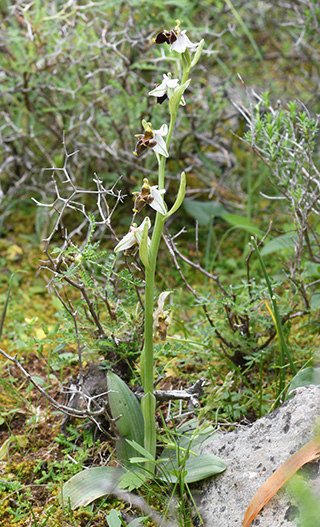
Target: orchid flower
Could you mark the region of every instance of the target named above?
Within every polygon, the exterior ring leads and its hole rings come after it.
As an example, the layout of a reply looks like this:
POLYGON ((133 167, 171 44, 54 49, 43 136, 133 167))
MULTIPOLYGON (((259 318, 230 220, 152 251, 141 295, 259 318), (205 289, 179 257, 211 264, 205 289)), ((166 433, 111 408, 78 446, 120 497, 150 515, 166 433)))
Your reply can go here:
POLYGON ((163 138, 165 136, 168 134, 168 126, 164 123, 159 130, 153 130, 151 123, 147 123, 144 119, 142 122, 144 129, 144 134, 139 134, 135 136, 139 138, 135 148, 134 155, 139 156, 148 148, 152 148, 155 152, 167 158, 169 155, 167 149, 166 144, 163 138))
POLYGON ((166 206, 162 197, 163 196, 161 195, 165 193, 165 189, 160 190, 158 189, 158 185, 155 185, 150 187, 150 196, 152 196, 153 200, 149 205, 155 210, 163 215, 165 215, 167 212, 166 206))
POLYGON ((154 40, 155 43, 160 44, 165 43, 170 44, 170 51, 175 51, 181 54, 185 52, 187 48, 194 49, 200 44, 198 43, 192 43, 186 34, 186 30, 181 31, 180 26, 180 22, 178 19, 176 22, 177 24, 174 30, 168 31, 164 30, 157 35, 154 40))
MULTIPOLYGON (((114 249, 114 252, 118 252, 123 251, 128 249, 136 244, 140 245, 142 235, 143 233, 145 224, 147 223, 149 229, 151 225, 151 220, 147 216, 140 225, 138 228, 134 223, 131 227, 129 231, 122 239, 117 245, 114 249)), ((151 242, 148 238, 148 244, 151 242)))
MULTIPOLYGON (((172 79, 169 72, 168 75, 164 74, 162 83, 156 86, 155 90, 150 91, 148 95, 157 97, 157 103, 162 104, 166 98, 170 99, 173 94, 175 90, 179 85, 179 79, 172 79)), ((180 103, 181 105, 185 106, 185 101, 182 96, 180 103)))
POLYGON ((159 190, 158 185, 150 186, 147 178, 145 178, 144 183, 140 191, 141 192, 132 192, 136 196, 133 211, 136 212, 140 212, 146 203, 152 207, 152 208, 163 215, 167 214, 167 209, 162 196, 165 192, 165 189, 159 190))

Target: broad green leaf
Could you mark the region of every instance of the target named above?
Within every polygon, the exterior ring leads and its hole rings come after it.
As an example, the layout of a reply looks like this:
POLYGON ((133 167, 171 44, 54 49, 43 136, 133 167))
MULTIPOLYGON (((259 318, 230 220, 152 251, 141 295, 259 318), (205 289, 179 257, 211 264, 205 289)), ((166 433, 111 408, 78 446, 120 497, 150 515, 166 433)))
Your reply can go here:
POLYGON ((265 243, 263 247, 260 252, 262 256, 264 256, 280 250, 293 248, 295 245, 295 240, 298 238, 295 232, 291 233, 287 233, 279 236, 265 243))
POLYGON ((247 231, 251 234, 258 234, 256 235, 262 234, 262 231, 258 228, 247 218, 237 214, 227 213, 221 215, 222 218, 231 225, 242 229, 247 231))
POLYGON ((106 516, 107 522, 109 527, 120 527, 122 526, 122 522, 120 516, 120 512, 114 509, 111 509, 110 513, 106 516))
POLYGON ((221 203, 217 201, 206 201, 208 202, 197 201, 189 199, 184 199, 183 206, 187 213, 197 220, 200 226, 204 226, 208 225, 213 217, 217 216, 221 216, 227 213, 227 211, 221 203))
POLYGON ((296 388, 306 386, 312 384, 316 385, 320 385, 320 367, 314 368, 310 366, 299 371, 293 378, 291 382, 287 391, 286 399, 290 399, 293 395, 292 391, 296 389, 296 388))
POLYGON ((177 458, 177 449, 180 449, 180 457, 182 457, 189 446, 191 452, 197 455, 201 453, 202 448, 208 443, 211 442, 215 434, 213 426, 209 423, 204 423, 199 427, 198 419, 193 419, 181 426, 174 432, 171 431, 171 441, 169 445, 164 448, 158 460, 165 462, 165 459, 169 459, 173 460, 177 458))
POLYGON ((163 470, 159 476, 162 480, 173 482, 177 482, 177 477, 176 473, 179 468, 177 460, 178 454, 181 461, 184 457, 189 448, 189 456, 184 467, 186 471, 185 482, 190 483, 198 481, 221 472, 226 468, 225 462, 216 456, 209 454, 201 454, 201 451, 205 444, 212 441, 214 428, 208 423, 204 423, 200 427, 196 418, 195 419, 178 428, 175 432, 171 432, 171 443, 176 441, 175 449, 165 447, 158 460, 158 466, 160 463, 163 470))
MULTIPOLYGON (((193 483, 223 472, 226 468, 226 465, 224 461, 218 457, 212 454, 201 454, 197 456, 190 456, 185 465, 186 474, 184 479, 186 483, 193 483)), ((178 480, 177 476, 174 472, 179 470, 177 463, 172 461, 163 467, 165 474, 160 474, 159 477, 164 480, 174 483, 178 480)))
POLYGON ((133 440, 140 445, 144 445, 144 421, 140 405, 136 397, 124 382, 115 373, 108 372, 107 376, 108 390, 112 390, 108 395, 109 406, 111 414, 114 419, 121 416, 116 422, 116 425, 120 438, 116 443, 116 448, 118 457, 123 463, 128 464, 131 457, 136 456, 136 451, 125 439, 133 440))
POLYGON ((80 472, 74 476, 64 484, 60 497, 66 504, 70 499, 70 505, 72 509, 74 509, 80 506, 85 506, 97 499, 116 490, 118 487, 118 483, 122 474, 120 470, 114 467, 93 467, 80 472))
POLYGON ((320 265, 317 263, 309 261, 306 261, 304 265, 304 267, 303 276, 308 278, 313 277, 317 279, 320 277, 320 265))

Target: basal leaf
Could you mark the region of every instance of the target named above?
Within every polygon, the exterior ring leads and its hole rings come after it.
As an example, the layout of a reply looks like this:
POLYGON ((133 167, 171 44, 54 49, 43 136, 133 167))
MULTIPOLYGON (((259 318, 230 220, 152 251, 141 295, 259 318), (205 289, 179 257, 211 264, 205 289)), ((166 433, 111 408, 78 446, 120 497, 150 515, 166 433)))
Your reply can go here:
MULTIPOLYGON (((201 454, 196 456, 191 455, 186 462, 185 467, 186 474, 184 478, 186 483, 193 483, 223 472, 226 468, 226 465, 224 461, 218 457, 212 454, 201 454)), ((174 483, 178 480, 177 476, 174 472, 179 470, 179 468, 176 461, 171 461, 163 467, 164 471, 164 474, 160 474, 159 478, 174 483)))
POLYGON ((74 476, 64 484, 60 497, 66 504, 70 500, 71 509, 74 509, 80 506, 85 506, 100 497, 110 493, 116 490, 122 473, 120 470, 114 467, 93 467, 80 472, 74 476))
POLYGON ((263 248, 261 250, 261 255, 264 256, 280 250, 292 248, 295 246, 295 241, 297 237, 296 233, 292 232, 293 233, 287 233, 283 235, 277 237, 271 240, 264 244, 263 248))
POLYGON ((199 225, 203 226, 208 225, 213 217, 217 216, 221 216, 227 213, 227 211, 221 203, 217 201, 206 201, 208 202, 197 201, 189 199, 185 199, 183 203, 184 208, 188 214, 198 221, 199 225))
POLYGON ((320 367, 314 368, 310 366, 303 369, 298 372, 293 378, 288 388, 287 393, 286 400, 293 396, 293 390, 299 387, 306 386, 311 384, 318 385, 320 384, 320 367))
POLYGON ((136 451, 125 439, 133 440, 140 445, 144 445, 144 421, 140 405, 137 399, 125 382, 112 372, 108 372, 107 378, 108 386, 108 390, 111 390, 108 396, 109 405, 111 414, 114 419, 121 416, 116 422, 117 429, 121 438, 116 441, 117 458, 128 465, 130 458, 136 455, 136 451))
POLYGON ((247 218, 237 214, 228 213, 220 215, 222 218, 231 225, 242 229, 247 231, 251 234, 258 234, 256 235, 262 234, 262 231, 247 218))

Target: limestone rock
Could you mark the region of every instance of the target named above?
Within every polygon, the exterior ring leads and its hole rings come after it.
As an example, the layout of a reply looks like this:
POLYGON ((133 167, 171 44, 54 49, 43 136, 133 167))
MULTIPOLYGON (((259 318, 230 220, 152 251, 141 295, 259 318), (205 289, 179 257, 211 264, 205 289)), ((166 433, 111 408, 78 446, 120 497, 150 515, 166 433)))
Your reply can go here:
MULTIPOLYGON (((258 420, 252 425, 240 427, 234 431, 220 435, 203 449, 203 453, 211 453, 219 456, 227 463, 226 472, 207 481, 201 490, 195 490, 194 496, 202 518, 206 527, 241 527, 246 509, 255 493, 273 472, 294 453, 314 437, 316 424, 320 417, 320 386, 309 386, 297 389, 294 396, 272 413, 258 420)), ((294 500, 285 488, 281 488, 265 506, 252 523, 252 527, 292 527, 297 525, 298 509, 294 500)), ((304 470, 309 474, 310 484, 320 499, 320 464, 319 460, 306 465, 304 470)))

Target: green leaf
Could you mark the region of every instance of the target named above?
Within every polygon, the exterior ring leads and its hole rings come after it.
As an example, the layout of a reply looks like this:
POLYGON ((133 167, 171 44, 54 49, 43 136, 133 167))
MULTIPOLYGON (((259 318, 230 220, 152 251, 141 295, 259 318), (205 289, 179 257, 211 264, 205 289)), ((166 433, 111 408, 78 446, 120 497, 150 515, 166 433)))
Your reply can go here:
POLYGON ((120 481, 119 482, 119 487, 120 489, 124 489, 130 491, 130 492, 137 489, 141 487, 146 480, 149 475, 148 473, 142 473, 142 471, 141 470, 137 470, 137 467, 132 467, 132 470, 131 468, 122 476, 120 481))
POLYGON ((291 233, 287 233, 283 235, 277 237, 264 244, 262 250, 260 251, 262 256, 264 256, 280 250, 291 248, 295 247, 295 242, 297 239, 297 234, 293 232, 291 233))
POLYGON ((177 211, 183 202, 185 194, 186 182, 186 177, 185 172, 182 172, 181 175, 180 179, 180 183, 178 192, 177 197, 174 204, 164 217, 166 219, 170 216, 177 211))
POLYGON ((143 446, 139 444, 135 441, 127 439, 126 441, 138 452, 143 455, 143 456, 149 460, 154 462, 155 460, 155 459, 143 446))
POLYGON ((136 518, 130 522, 127 526, 128 527, 141 527, 141 522, 149 518, 147 517, 149 516, 145 516, 137 518, 136 518))
POLYGON ((118 457, 123 463, 128 464, 131 457, 135 455, 136 451, 125 439, 134 440, 137 444, 144 445, 144 421, 140 405, 136 397, 124 382, 117 375, 112 372, 108 372, 107 376, 108 390, 112 390, 108 395, 108 399, 111 415, 115 419, 121 416, 115 423, 118 432, 121 437, 116 443, 116 448, 118 457))
POLYGON ((159 467, 161 464, 162 471, 159 477, 165 481, 169 481, 173 483, 177 481, 179 467, 177 459, 183 460, 187 451, 189 452, 189 456, 186 461, 185 465, 180 461, 181 466, 186 470, 185 481, 189 483, 195 482, 223 471, 226 467, 225 462, 216 456, 209 454, 201 455, 201 450, 208 442, 212 442, 214 428, 213 430, 212 424, 204 422, 200 427, 196 418, 178 428, 175 432, 170 431, 170 443, 169 448, 165 446, 157 462, 159 467), (171 448, 173 442, 175 442, 175 449, 171 448))
MULTIPOLYGON (((186 483, 194 483, 222 472, 226 469, 226 465, 224 461, 218 457, 212 454, 201 454, 197 456, 190 456, 185 465, 186 474, 184 478, 186 483)), ((159 475, 160 479, 173 483, 177 482, 178 478, 174 472, 178 471, 179 468, 176 462, 175 463, 171 463, 163 467, 165 471, 165 475, 159 475)))
POLYGON ((107 522, 109 527, 121 527, 122 525, 121 517, 120 516, 120 512, 114 509, 111 509, 110 513, 106 516, 107 522))
POLYGON ((199 44, 197 48, 197 50, 191 62, 190 66, 190 70, 197 64, 200 58, 204 44, 204 39, 202 39, 199 44))
POLYGON ((312 384, 316 385, 320 385, 320 367, 314 368, 310 366, 303 369, 298 372, 293 378, 291 382, 287 391, 286 400, 293 396, 293 392, 296 388, 306 386, 312 384))
POLYGON ((68 504, 69 499, 72 510, 80 506, 85 506, 97 499, 116 490, 118 487, 118 483, 122 473, 120 470, 114 467, 93 467, 80 472, 74 476, 64 484, 59 498, 68 504))
POLYGON ((227 213, 227 211, 221 203, 217 201, 209 201, 205 202, 201 201, 197 201, 189 199, 184 199, 183 206, 187 213, 197 220, 200 226, 205 226, 209 224, 213 217, 217 216, 221 216, 227 213))
POLYGON ((210 423, 204 422, 200 427, 197 419, 192 419, 180 427, 174 432, 170 430, 170 441, 168 445, 166 444, 158 460, 164 461, 169 458, 173 460, 177 458, 177 449, 180 449, 180 456, 181 458, 188 447, 189 447, 191 451, 197 455, 200 455, 202 449, 207 443, 212 442, 212 440, 215 435, 213 426, 210 423))
POLYGON ((247 231, 251 234, 258 234, 256 235, 262 234, 262 231, 258 228, 247 218, 237 214, 227 213, 220 216, 231 225, 242 229, 247 231))
POLYGON ((177 109, 179 105, 182 95, 189 85, 191 81, 191 79, 189 79, 182 85, 175 90, 172 96, 169 101, 169 108, 170 114, 175 114, 177 113, 177 109))
POLYGON ((309 261, 306 261, 304 267, 303 276, 309 278, 313 278, 318 279, 320 276, 320 265, 317 263, 309 261))

